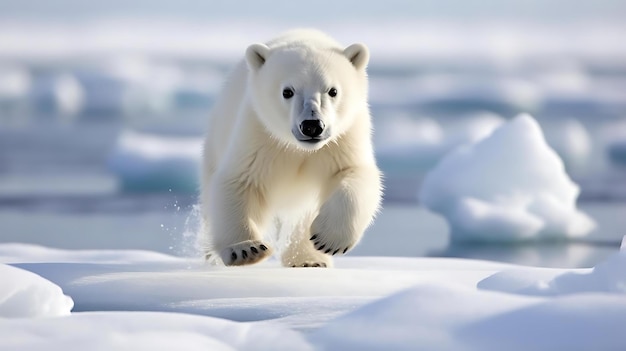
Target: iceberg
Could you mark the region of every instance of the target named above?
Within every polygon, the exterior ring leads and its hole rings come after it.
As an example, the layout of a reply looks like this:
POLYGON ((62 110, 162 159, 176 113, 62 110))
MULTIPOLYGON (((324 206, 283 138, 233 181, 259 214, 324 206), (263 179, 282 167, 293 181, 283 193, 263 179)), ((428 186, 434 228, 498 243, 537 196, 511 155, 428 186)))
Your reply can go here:
POLYGON ((418 195, 421 203, 429 209, 444 216, 450 226, 452 241, 479 241, 502 242, 581 237, 586 235, 595 228, 595 221, 576 208, 576 202, 580 189, 566 174, 563 162, 554 150, 549 147, 536 120, 528 114, 522 114, 498 128, 489 136, 475 143, 462 146, 447 154, 435 168, 427 174, 418 195))

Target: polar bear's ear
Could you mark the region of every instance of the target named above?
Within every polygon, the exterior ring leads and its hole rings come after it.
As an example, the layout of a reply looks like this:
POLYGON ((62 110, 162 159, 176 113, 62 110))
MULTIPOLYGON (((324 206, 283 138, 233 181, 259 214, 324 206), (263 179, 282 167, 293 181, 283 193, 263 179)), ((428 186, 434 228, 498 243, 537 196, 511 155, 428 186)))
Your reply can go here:
POLYGON ((263 44, 252 44, 247 48, 246 53, 246 61, 249 68, 254 71, 258 70, 265 62, 268 55, 270 49, 267 45, 263 44))
POLYGON ((359 70, 364 69, 367 65, 369 61, 369 49, 363 44, 358 43, 348 46, 343 52, 344 54, 353 65, 359 70))

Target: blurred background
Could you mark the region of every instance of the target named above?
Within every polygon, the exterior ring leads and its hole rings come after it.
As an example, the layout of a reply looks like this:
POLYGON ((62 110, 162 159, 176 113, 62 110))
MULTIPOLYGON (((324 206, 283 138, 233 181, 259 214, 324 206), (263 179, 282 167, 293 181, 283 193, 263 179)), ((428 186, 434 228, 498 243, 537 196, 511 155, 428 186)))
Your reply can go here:
POLYGON ((155 250, 176 255, 194 255, 198 167, 206 116, 230 68, 241 58, 248 44, 265 41, 293 27, 314 27, 325 31, 343 43, 362 42, 370 46, 370 100, 376 130, 374 137, 378 161, 386 176, 385 209, 353 255, 452 256, 480 258, 534 265, 566 267, 589 267, 618 248, 626 223, 626 1, 573 2, 564 0, 488 0, 471 2, 458 0, 312 1, 109 0, 105 1, 57 0, 0 0, 0 242, 20 242, 72 249, 118 248, 155 250), (541 124, 549 144, 560 154, 571 177, 582 187, 578 205, 598 222, 598 228, 585 242, 450 246, 446 221, 420 207, 416 198, 422 178, 448 150, 485 136, 504 121, 521 112, 531 113, 541 124))

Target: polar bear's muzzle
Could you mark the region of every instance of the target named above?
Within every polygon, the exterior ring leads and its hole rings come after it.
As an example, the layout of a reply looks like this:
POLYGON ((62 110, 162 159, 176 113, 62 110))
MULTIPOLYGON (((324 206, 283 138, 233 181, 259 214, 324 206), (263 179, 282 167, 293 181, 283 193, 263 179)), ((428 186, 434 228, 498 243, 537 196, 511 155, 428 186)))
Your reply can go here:
POLYGON ((303 120, 297 128, 293 128, 292 132, 296 139, 301 142, 314 144, 326 140, 329 136, 328 130, 324 123, 321 119, 306 119, 308 120, 303 120))

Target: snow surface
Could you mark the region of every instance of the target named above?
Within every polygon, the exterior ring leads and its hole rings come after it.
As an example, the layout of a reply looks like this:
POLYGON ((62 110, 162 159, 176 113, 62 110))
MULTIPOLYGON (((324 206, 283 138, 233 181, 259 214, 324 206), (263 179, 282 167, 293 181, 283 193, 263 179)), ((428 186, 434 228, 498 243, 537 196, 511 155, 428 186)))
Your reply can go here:
POLYGON ((71 298, 63 294, 61 288, 49 281, 33 273, 11 266, 0 264, 0 305, 0 321, 4 318, 19 318, 50 317, 68 315, 73 306, 73 302, 71 298))
POLYGON ((313 350, 301 335, 287 329, 276 326, 237 323, 221 319, 172 313, 150 312, 90 312, 52 319, 16 320, 0 320, 0 348, 4 350, 109 350, 197 350, 208 351, 261 350, 313 350))
POLYGON ((195 260, 137 251, 118 251, 118 264, 111 252, 62 250, 18 244, 0 244, 3 261, 23 262, 7 268, 22 272, 20 268, 40 274, 62 287, 76 302, 72 315, 52 318, 0 319, 0 349, 41 350, 62 350, 90 347, 100 350, 169 349, 175 346, 185 349, 238 350, 244 349, 275 350, 413 350, 417 349, 438 350, 622 350, 626 348, 622 327, 626 322, 626 251, 617 253, 592 269, 552 269, 521 266, 474 260, 442 258, 341 257, 334 269, 283 269, 276 260, 249 267, 208 266, 195 260), (36 256, 41 258, 40 263, 25 263, 36 256))
POLYGON ((590 270, 585 269, 567 272, 556 269, 522 267, 497 273, 477 283, 478 290, 449 281, 436 284, 421 284, 370 304, 331 322, 314 332, 310 338, 318 349, 403 350, 620 350, 626 349, 626 340, 620 335, 626 322, 626 251, 621 251, 590 270))
POLYGON ((496 129, 490 136, 473 144, 462 146, 447 155, 427 176, 422 185, 419 195, 420 202, 431 210, 444 216, 450 225, 452 239, 459 241, 520 241, 551 238, 580 237, 587 235, 595 226, 594 220, 576 209, 576 200, 579 194, 579 188, 565 172, 563 163, 554 150, 547 145, 539 125, 531 116, 523 114, 496 129))
POLYGON ((344 349, 365 350, 589 350, 623 350, 626 346, 626 341, 622 336, 622 328, 626 323, 626 300, 625 296, 583 295, 545 299, 481 291, 456 286, 434 285, 420 285, 366 306, 348 315, 335 320, 314 333, 311 338, 319 349, 328 350, 344 349))

